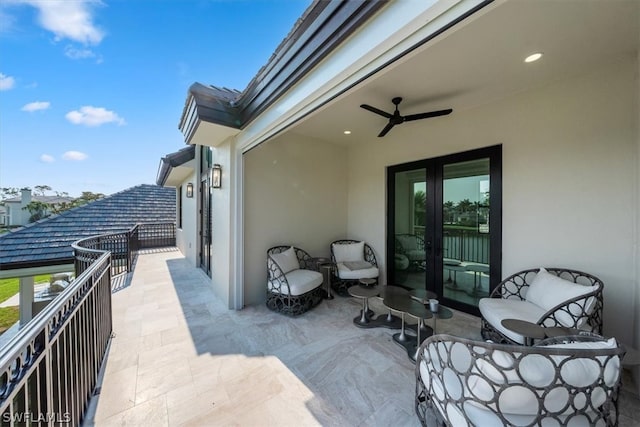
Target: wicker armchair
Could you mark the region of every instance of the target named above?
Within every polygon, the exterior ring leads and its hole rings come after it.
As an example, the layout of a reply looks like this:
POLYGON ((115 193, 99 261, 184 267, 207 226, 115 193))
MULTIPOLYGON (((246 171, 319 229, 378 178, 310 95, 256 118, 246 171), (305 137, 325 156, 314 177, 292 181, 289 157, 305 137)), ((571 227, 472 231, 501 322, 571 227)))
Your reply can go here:
POLYGON ((267 250, 268 281, 267 286, 267 299, 266 304, 269 309, 288 315, 297 316, 309 310, 317 305, 322 301, 324 294, 322 287, 323 278, 321 273, 314 271, 315 264, 307 252, 299 248, 291 246, 276 246, 267 250))
POLYGON ((549 339, 531 347, 475 341, 446 335, 434 335, 423 342, 418 351, 415 370, 416 376, 415 410, 423 425, 433 424, 434 419, 442 426, 538 426, 542 425, 613 426, 618 422, 618 393, 621 381, 621 360, 626 351, 612 339, 608 340, 590 333, 589 336, 574 336, 549 339))
POLYGON ((503 327, 500 320, 511 318, 528 321, 544 327, 561 327, 592 332, 598 334, 602 334, 603 304, 603 284, 601 280, 587 273, 563 268, 546 268, 544 273, 539 269, 532 269, 521 271, 506 278, 495 288, 488 298, 483 298, 478 302, 481 315, 481 331, 483 338, 501 343, 524 344, 524 337, 503 327), (543 274, 556 282, 541 288, 535 281, 539 275, 538 284, 542 280, 543 274), (532 283, 537 287, 535 298, 531 288, 532 283), (585 286, 584 290, 576 284, 585 286), (546 304, 540 304, 541 298, 546 304))
POLYGON ((332 262, 336 264, 336 269, 334 270, 335 278, 332 282, 332 287, 337 294, 341 296, 349 296, 347 291, 348 287, 358 283, 359 279, 364 278, 377 279, 379 274, 377 260, 372 248, 366 243, 361 241, 348 239, 333 241, 330 246, 332 262), (364 265, 360 268, 349 268, 348 262, 367 262, 368 266, 364 265))

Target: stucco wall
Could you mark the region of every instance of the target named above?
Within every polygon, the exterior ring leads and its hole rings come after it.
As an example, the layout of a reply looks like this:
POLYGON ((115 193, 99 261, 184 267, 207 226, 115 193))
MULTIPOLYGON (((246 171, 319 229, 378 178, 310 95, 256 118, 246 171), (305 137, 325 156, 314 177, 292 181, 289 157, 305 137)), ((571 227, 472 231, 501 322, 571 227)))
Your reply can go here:
POLYGON ((298 246, 314 256, 330 256, 329 244, 333 241, 347 236, 347 217, 346 148, 298 137, 294 134, 288 134, 253 149, 245 154, 244 199, 244 301, 246 305, 264 302, 266 289, 266 252, 268 248, 282 244, 298 246))
POLYGON ((211 273, 214 292, 229 309, 233 308, 232 290, 230 285, 231 279, 233 245, 231 241, 232 201, 232 191, 235 184, 230 174, 233 145, 228 141, 213 149, 213 162, 222 165, 222 187, 218 189, 211 189, 211 200, 212 218, 211 231, 212 235, 211 258, 211 273))
POLYGON ((194 170, 192 175, 187 178, 181 183, 182 189, 182 194, 179 193, 180 185, 176 189, 176 200, 181 196, 182 204, 182 227, 179 227, 177 222, 178 214, 176 211, 176 243, 179 249, 192 266, 196 267, 197 257, 197 219, 197 194, 196 190, 197 186, 196 174, 194 170), (187 183, 192 183, 194 186, 194 195, 191 199, 186 197, 186 191, 187 183))
POLYGON ((633 342, 633 328, 629 328, 628 318, 619 313, 634 313, 636 278, 634 248, 638 204, 632 192, 636 189, 637 124, 637 58, 627 57, 599 69, 468 111, 455 111, 451 116, 402 125, 394 129, 381 143, 372 139, 350 149, 348 167, 348 235, 371 242, 379 257, 384 260, 385 224, 385 167, 390 165, 498 144, 503 144, 503 276, 525 268, 541 266, 565 266, 589 272, 601 278, 605 284, 605 333, 615 335, 627 342, 633 342))

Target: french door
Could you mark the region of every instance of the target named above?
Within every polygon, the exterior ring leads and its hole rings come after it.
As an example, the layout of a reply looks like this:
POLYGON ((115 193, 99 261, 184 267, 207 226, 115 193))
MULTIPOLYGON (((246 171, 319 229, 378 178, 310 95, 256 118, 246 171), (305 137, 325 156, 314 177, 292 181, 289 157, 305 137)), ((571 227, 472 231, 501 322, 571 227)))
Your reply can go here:
POLYGON ((425 289, 436 292, 442 304, 471 313, 478 314, 478 300, 486 295, 500 282, 501 274, 501 145, 456 154, 387 167, 387 283, 411 289, 425 289))

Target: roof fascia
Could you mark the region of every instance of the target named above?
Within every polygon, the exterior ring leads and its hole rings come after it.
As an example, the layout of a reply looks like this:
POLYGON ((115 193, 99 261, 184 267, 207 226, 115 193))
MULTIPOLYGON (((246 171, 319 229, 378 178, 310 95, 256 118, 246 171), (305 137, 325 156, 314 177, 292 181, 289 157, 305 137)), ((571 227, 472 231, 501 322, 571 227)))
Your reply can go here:
POLYGON ((269 108, 251 122, 236 138, 237 147, 241 152, 245 152, 279 133, 299 120, 398 60, 457 24, 475 14, 495 0, 431 0, 415 2, 411 1, 392 2, 383 10, 375 16, 346 42, 334 49, 324 61, 297 82, 296 86, 282 95, 269 108))
POLYGON ((52 260, 29 262, 7 263, 0 265, 0 279, 34 276, 44 274, 65 272, 70 271, 74 271, 74 259, 55 259, 57 260, 52 260))
POLYGON ((250 122, 289 89, 373 15, 389 2, 387 0, 334 2, 319 1, 315 3, 300 24, 282 44, 272 59, 256 76, 243 93, 238 103, 243 123, 246 124, 250 122))
POLYGON ((162 158, 161 158, 156 181, 157 185, 164 186, 173 168, 180 166, 195 158, 195 146, 191 145, 176 152, 169 154, 162 158))
POLYGON ((238 130, 243 128, 272 104, 299 80, 381 8, 387 4, 389 0, 353 0, 345 2, 315 1, 281 44, 269 61, 252 80, 243 93, 234 98, 229 97, 235 94, 229 90, 222 91, 196 83, 190 87, 179 125, 187 143, 191 143, 202 122, 207 122, 238 130))

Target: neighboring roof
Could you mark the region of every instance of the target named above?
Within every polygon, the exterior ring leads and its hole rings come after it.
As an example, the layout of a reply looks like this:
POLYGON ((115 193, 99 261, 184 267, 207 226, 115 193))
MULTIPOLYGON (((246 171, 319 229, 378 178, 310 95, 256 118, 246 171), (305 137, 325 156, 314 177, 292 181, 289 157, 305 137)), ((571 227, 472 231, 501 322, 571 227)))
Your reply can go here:
POLYGON ((179 125, 187 143, 190 142, 201 120, 235 129, 242 129, 297 82, 382 7, 387 4, 388 0, 368 1, 348 1, 344 2, 315 0, 298 20, 291 31, 278 47, 265 66, 261 68, 243 92, 195 83, 190 87, 179 125))
POLYGON ((138 223, 175 222, 176 210, 174 189, 151 185, 139 185, 84 205, 44 219, 11 232, 0 235, 0 270, 5 270, 53 265, 73 262, 73 251, 70 244, 80 239, 101 234, 126 231, 138 223))
POLYGON ((181 166, 195 158, 195 146, 191 145, 173 153, 167 155, 161 159, 156 181, 156 185, 164 186, 166 183, 169 176, 174 168, 181 166))
MULTIPOLYGON (((32 201, 38 201, 50 204, 54 204, 67 203, 71 202, 76 199, 72 197, 58 196, 48 196, 32 195, 31 198, 32 201)), ((20 203, 22 199, 21 195, 16 197, 8 198, 3 200, 4 203, 20 203)))

